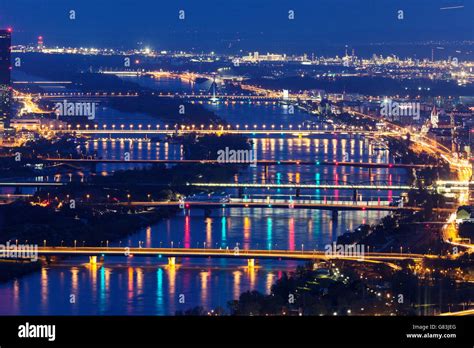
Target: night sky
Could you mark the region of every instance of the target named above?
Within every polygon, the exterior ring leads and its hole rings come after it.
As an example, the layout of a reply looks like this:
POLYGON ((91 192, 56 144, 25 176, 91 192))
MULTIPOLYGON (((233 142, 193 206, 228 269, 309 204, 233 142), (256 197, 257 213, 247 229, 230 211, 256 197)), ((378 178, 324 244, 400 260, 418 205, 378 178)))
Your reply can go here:
POLYGON ((159 50, 173 49, 214 51, 226 53, 258 50, 262 51, 309 52, 327 44, 352 45, 385 42, 406 42, 434 40, 474 40, 474 0, 188 0, 29 0, 0 0, 0 27, 14 27, 14 44, 34 43, 39 34, 45 36, 45 45, 97 46, 121 48, 134 48, 147 45, 159 50), (185 9, 186 20, 178 20, 178 12, 185 9), (400 9, 404 10, 404 20, 398 20, 396 12, 400 9), (76 10, 76 20, 69 20, 69 10, 76 10), (288 20, 288 10, 295 10, 295 20, 288 20), (461 9, 439 10, 443 7, 463 5, 461 9))

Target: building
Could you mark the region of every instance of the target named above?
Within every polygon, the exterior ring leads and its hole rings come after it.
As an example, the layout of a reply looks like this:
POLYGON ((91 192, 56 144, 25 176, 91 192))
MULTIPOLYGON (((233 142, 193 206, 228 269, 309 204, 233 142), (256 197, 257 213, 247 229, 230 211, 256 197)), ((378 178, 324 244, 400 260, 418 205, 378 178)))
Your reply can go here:
POLYGON ((245 56, 242 57, 242 61, 245 62, 257 63, 260 62, 280 62, 288 60, 286 54, 280 55, 282 54, 274 54, 270 53, 264 54, 263 55, 258 52, 254 52, 253 54, 249 52, 249 55, 245 56))
POLYGON ((16 119, 12 119, 10 122, 10 126, 18 132, 19 131, 39 131, 41 128, 41 120, 37 118, 20 118, 16 119))
POLYGON ((439 120, 439 113, 435 106, 434 106, 431 112, 430 119, 430 123, 431 121, 432 128, 438 128, 439 120))
POLYGON ((11 114, 12 89, 11 86, 11 32, 10 28, 5 30, 0 30, 0 122, 4 124, 4 125, 8 125, 11 114))
POLYGON ((34 114, 29 117, 15 118, 11 119, 10 123, 10 127, 18 132, 25 131, 37 132, 43 129, 61 129, 59 128, 67 129, 67 123, 57 119, 44 118, 39 115, 34 114))

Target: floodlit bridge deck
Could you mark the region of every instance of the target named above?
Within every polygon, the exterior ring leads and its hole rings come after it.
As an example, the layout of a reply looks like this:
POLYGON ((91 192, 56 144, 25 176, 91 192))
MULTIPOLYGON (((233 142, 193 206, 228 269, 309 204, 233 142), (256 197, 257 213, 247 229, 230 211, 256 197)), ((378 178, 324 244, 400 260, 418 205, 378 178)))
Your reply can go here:
MULTIPOLYGON (((57 163, 66 163, 115 164, 217 164, 226 165, 253 164, 251 163, 242 163, 224 162, 216 160, 184 160, 172 159, 132 159, 128 160, 124 159, 112 159, 90 158, 41 158, 41 161, 57 163)), ((288 165, 309 165, 354 167, 369 168, 394 168, 413 169, 430 168, 434 167, 433 165, 417 164, 387 163, 357 162, 350 162, 307 160, 258 160, 254 162, 257 165, 265 166, 288 165)))
MULTIPOLYGON (((179 207, 187 209, 198 208, 206 209, 219 208, 277 208, 300 209, 308 209, 331 210, 335 211, 352 210, 390 211, 397 211, 401 210, 410 211, 419 211, 423 209, 419 207, 408 207, 390 206, 388 201, 357 201, 351 202, 343 201, 337 202, 332 200, 331 202, 322 200, 316 201, 302 201, 298 200, 292 201, 270 200, 239 200, 233 199, 229 202, 203 201, 192 201, 178 202, 174 201, 156 202, 143 202, 135 201, 107 204, 102 202, 102 205, 117 206, 142 207, 179 207)), ((453 212, 453 209, 434 208, 437 211, 453 212)))
POLYGON ((95 134, 118 135, 177 135, 192 134, 196 133, 201 134, 232 134, 263 135, 288 135, 288 134, 297 136, 320 135, 353 135, 376 136, 380 136, 386 134, 391 134, 391 132, 370 131, 362 130, 326 130, 304 129, 230 129, 201 129, 197 128, 191 129, 150 129, 146 128, 130 129, 122 129, 78 128, 69 128, 49 129, 53 132, 62 133, 70 133, 94 135, 95 134))
POLYGON ((382 261, 421 260, 424 258, 432 258, 437 256, 420 254, 404 253, 365 253, 361 256, 343 256, 335 254, 328 254, 323 251, 313 251, 270 250, 230 249, 185 248, 141 248, 119 247, 39 247, 38 252, 39 256, 60 255, 78 256, 82 255, 89 256, 124 256, 131 255, 135 256, 156 257, 160 256, 167 257, 199 257, 203 258, 214 257, 218 258, 275 259, 304 260, 314 260, 318 259, 322 260, 339 259, 363 261, 382 261))
POLYGON ((281 184, 267 183, 269 184, 261 183, 191 183, 188 185, 199 187, 234 188, 252 188, 295 189, 337 189, 344 190, 346 189, 351 190, 355 189, 366 190, 409 190, 414 187, 407 185, 380 185, 374 184, 370 185, 352 184, 354 185, 346 184, 307 184, 287 183, 281 184))

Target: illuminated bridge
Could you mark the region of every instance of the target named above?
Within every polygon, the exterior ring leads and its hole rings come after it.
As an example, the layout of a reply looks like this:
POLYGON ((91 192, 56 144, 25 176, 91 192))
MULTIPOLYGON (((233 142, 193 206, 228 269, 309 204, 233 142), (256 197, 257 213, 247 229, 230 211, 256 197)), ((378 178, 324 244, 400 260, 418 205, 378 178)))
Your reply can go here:
MULTIPOLYGON (((275 189, 320 189, 349 190, 409 190, 414 188, 408 185, 380 185, 375 183, 371 184, 309 184, 287 183, 280 184, 276 183, 187 183, 187 186, 205 187, 212 188, 252 188, 275 189)), ((56 187, 68 185, 68 182, 43 182, 39 181, 21 182, 0 182, 0 187, 56 187)), ((139 183, 139 185, 146 186, 162 186, 169 187, 171 184, 155 183, 139 183)), ((91 183, 83 183, 84 185, 93 186, 91 183)))
MULTIPOLYGON (((66 184, 67 183, 57 182, 39 182, 41 181, 35 182, 15 182, 11 181, 13 182, 0 182, 0 187, 54 187, 65 186, 66 184)), ((19 196, 17 195, 11 195, 14 196, 19 196)))
POLYGON ((352 135, 379 136, 391 134, 391 132, 385 132, 365 130, 342 130, 291 128, 282 129, 274 128, 241 128, 236 129, 218 128, 208 129, 189 126, 185 128, 176 129, 172 128, 156 129, 145 127, 133 129, 122 129, 117 127, 112 129, 102 128, 84 128, 68 126, 67 128, 59 127, 57 128, 47 129, 53 132, 60 133, 71 133, 87 135, 95 135, 99 134, 112 136, 113 135, 182 135, 198 133, 199 134, 235 134, 258 135, 264 135, 268 136, 275 135, 292 135, 297 136, 328 135, 352 135))
POLYGON ((326 189, 349 190, 409 190, 414 187, 407 185, 386 185, 368 184, 364 185, 360 184, 309 184, 287 183, 223 183, 190 183, 189 185, 191 186, 217 188, 244 188, 289 189, 326 189))
POLYGON ((40 158, 42 161, 58 163, 84 163, 97 164, 101 163, 106 164, 186 164, 221 164, 226 165, 253 164, 265 166, 286 165, 313 165, 350 167, 373 168, 394 168, 413 169, 432 168, 434 165, 416 164, 388 163, 356 162, 335 161, 303 160, 260 160, 250 163, 238 163, 224 162, 216 160, 188 160, 184 159, 180 160, 176 159, 112 159, 90 158, 40 158))
MULTIPOLYGON (((283 99, 280 97, 273 97, 257 95, 217 94, 216 95, 210 94, 199 94, 177 93, 158 93, 158 92, 153 95, 162 98, 176 98, 201 101, 210 100, 213 98, 224 101, 239 101, 243 102, 250 101, 256 101, 276 103, 283 99)), ((132 97, 138 97, 139 93, 124 93, 120 92, 108 93, 83 93, 79 92, 77 93, 49 93, 33 94, 32 97, 55 100, 64 99, 66 98, 70 100, 77 99, 83 100, 91 98, 109 98, 132 97)))
MULTIPOLYGON (((249 268, 255 266, 255 259, 269 259, 302 260, 312 261, 315 260, 349 260, 362 262, 379 263, 383 263, 408 260, 420 261, 426 258, 437 258, 437 256, 431 255, 404 253, 364 253, 360 255, 352 256, 345 256, 318 251, 307 251, 273 250, 227 249, 185 248, 145 248, 111 247, 38 247, 38 256, 89 256, 90 263, 97 263, 97 257, 106 256, 117 256, 168 257, 168 265, 175 265, 177 257, 218 258, 240 258, 247 259, 249 268)), ((391 267, 396 269, 400 267, 389 263, 390 268, 391 267)))
MULTIPOLYGON (((246 104, 250 103, 265 104, 277 104, 284 99, 281 97, 276 97, 259 95, 217 94, 216 95, 210 94, 168 93, 152 93, 155 97, 172 99, 170 98, 177 98, 200 103, 211 103, 213 99, 218 103, 246 104)), ((113 98, 122 98, 137 97, 140 95, 136 93, 124 93, 120 92, 106 93, 56 93, 43 93, 33 94, 30 96, 37 98, 53 100, 53 101, 66 99, 71 100, 79 100, 81 101, 94 99, 95 100, 113 98)))
MULTIPOLYGON (((376 200, 370 201, 342 201, 314 200, 287 200, 265 199, 233 199, 229 201, 196 200, 176 201, 133 201, 107 204, 105 203, 95 203, 92 205, 119 206, 143 208, 150 207, 179 207, 183 209, 189 209, 198 208, 202 209, 229 208, 275 208, 298 209, 308 209, 329 210, 334 212, 355 210, 360 211, 420 211, 423 209, 419 207, 393 206, 387 201, 376 200)), ((445 212, 452 212, 454 209, 434 208, 434 211, 445 212)))

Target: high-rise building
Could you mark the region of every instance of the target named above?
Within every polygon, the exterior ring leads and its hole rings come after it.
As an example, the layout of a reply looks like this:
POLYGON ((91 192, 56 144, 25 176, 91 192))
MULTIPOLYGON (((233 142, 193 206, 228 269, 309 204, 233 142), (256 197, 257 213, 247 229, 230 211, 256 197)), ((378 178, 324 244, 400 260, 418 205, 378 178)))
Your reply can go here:
POLYGON ((0 30, 0 122, 5 126, 7 126, 11 117, 11 101, 12 97, 11 78, 11 29, 4 30, 0 30))

